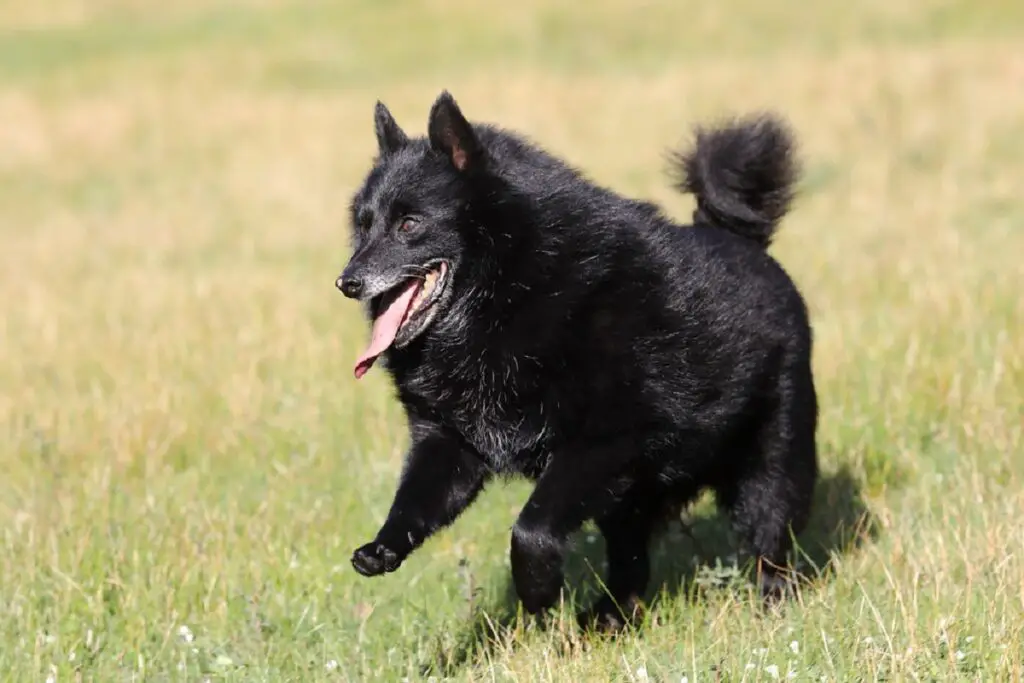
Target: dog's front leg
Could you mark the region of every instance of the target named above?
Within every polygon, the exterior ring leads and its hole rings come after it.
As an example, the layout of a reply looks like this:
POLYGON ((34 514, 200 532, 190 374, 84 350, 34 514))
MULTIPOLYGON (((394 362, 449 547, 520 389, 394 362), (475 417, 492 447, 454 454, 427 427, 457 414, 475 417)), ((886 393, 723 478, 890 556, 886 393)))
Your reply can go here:
POLYGON ((631 456, 631 443, 623 441, 608 441, 604 445, 576 448, 553 455, 512 529, 510 557, 513 579, 517 594, 527 612, 535 614, 554 606, 559 598, 563 582, 563 566, 565 547, 569 536, 581 527, 584 521, 599 514, 619 493, 615 475, 631 456))
POLYGON ((488 478, 488 470, 476 455, 468 451, 453 437, 436 426, 419 422, 412 425, 413 444, 407 456, 397 491, 386 520, 373 541, 357 549, 351 559, 355 569, 364 576, 373 576, 396 570, 406 558, 433 533, 453 522, 473 501, 488 478))

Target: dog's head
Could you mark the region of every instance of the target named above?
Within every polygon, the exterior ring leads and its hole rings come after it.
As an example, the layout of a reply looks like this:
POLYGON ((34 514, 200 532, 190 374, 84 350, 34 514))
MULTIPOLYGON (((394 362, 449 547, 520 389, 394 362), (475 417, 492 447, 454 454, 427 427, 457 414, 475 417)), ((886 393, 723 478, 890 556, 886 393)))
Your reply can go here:
POLYGON ((443 318, 453 302, 456 276, 466 257, 466 211, 474 194, 474 178, 479 178, 484 154, 472 125, 465 119, 452 96, 444 91, 430 109, 427 138, 409 139, 383 104, 377 103, 374 117, 379 156, 351 204, 351 218, 353 253, 336 285, 347 296, 366 303, 373 322, 372 341, 355 366, 355 375, 360 378, 388 348, 403 348, 443 318))

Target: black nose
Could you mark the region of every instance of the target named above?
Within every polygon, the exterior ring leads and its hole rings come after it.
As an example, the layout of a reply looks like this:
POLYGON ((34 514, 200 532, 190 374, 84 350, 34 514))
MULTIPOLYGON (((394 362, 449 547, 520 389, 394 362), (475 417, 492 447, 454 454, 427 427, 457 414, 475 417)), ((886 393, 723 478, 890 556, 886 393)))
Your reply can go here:
POLYGON ((361 293, 363 289, 363 281, 357 277, 342 275, 337 279, 336 284, 337 288, 346 296, 350 298, 357 298, 361 293))

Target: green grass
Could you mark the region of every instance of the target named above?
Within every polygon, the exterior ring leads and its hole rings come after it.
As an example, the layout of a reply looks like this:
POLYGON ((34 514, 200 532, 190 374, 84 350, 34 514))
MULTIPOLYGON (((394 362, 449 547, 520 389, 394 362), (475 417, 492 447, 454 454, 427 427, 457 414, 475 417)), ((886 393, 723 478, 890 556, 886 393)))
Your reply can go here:
MULTIPOLYGON (((1024 4, 1006 1, 644 3, 604 0, 590 4, 346 1, 0 1, 0 527, 0 679, 13 681, 410 680, 708 681, 823 680, 1019 680, 1024 672, 1024 268, 1024 51, 1024 4), (618 640, 582 639, 571 625, 571 604, 545 630, 517 618, 508 583, 508 530, 526 496, 525 483, 494 486, 462 518, 385 579, 361 580, 349 566, 350 551, 372 537, 387 511, 406 442, 402 416, 382 372, 356 384, 350 374, 367 326, 332 284, 346 257, 346 202, 373 155, 372 105, 383 98, 408 130, 423 130, 430 103, 443 86, 451 89, 470 116, 516 127, 618 190, 658 201, 682 220, 691 205, 668 188, 664 154, 695 122, 769 106, 790 117, 800 137, 806 172, 801 198, 773 250, 806 292, 815 323, 823 472, 813 523, 800 540, 806 572, 821 576, 779 614, 758 612, 726 528, 705 499, 692 512, 688 533, 674 532, 657 543, 652 623, 618 640)), ((569 558, 570 599, 586 601, 598 591, 602 541, 585 528, 569 558)))

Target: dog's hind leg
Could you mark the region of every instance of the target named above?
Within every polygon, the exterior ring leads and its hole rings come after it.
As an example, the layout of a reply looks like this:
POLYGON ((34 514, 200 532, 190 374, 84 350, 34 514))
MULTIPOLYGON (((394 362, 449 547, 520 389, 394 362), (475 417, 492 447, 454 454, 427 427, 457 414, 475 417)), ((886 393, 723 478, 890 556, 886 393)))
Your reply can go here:
POLYGON ((783 376, 778 388, 777 400, 760 423, 750 444, 754 451, 739 475, 727 484, 717 487, 720 504, 730 512, 736 530, 749 545, 758 559, 758 581, 762 596, 769 600, 781 597, 789 582, 785 578, 787 573, 786 557, 792 546, 792 536, 800 533, 806 525, 810 510, 817 473, 815 438, 817 414, 816 401, 809 373, 796 371, 783 376))

